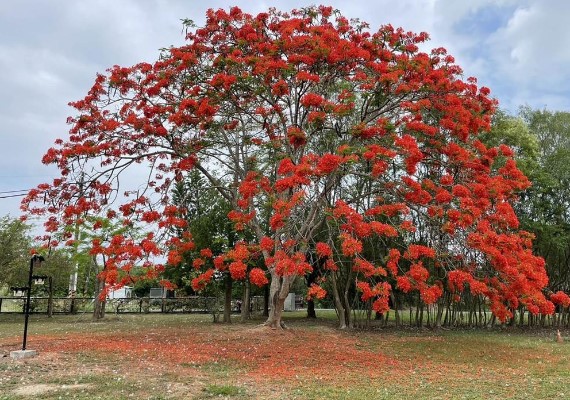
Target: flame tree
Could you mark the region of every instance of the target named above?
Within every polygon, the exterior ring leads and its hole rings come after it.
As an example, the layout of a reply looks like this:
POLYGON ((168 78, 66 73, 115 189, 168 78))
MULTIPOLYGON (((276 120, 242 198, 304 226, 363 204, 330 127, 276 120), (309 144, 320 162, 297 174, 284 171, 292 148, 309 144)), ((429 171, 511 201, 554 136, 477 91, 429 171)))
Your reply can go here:
MULTIPOLYGON (((475 78, 464 80, 453 58, 441 48, 425 53, 417 48, 429 37, 386 26, 372 32, 365 23, 347 19, 331 8, 322 6, 284 12, 273 9, 252 17, 238 9, 208 11, 205 26, 197 28, 187 20, 187 44, 165 50, 154 64, 141 63, 131 67, 114 66, 104 75, 99 75, 85 99, 71 103, 78 113, 69 119, 71 131, 44 155, 43 163, 58 165, 62 176, 31 191, 21 205, 27 213, 48 213, 47 233, 85 222, 87 214, 104 214, 127 225, 145 226, 148 233, 140 242, 118 235, 104 243, 94 241, 91 253, 106 255, 106 268, 101 277, 112 286, 127 282, 135 265, 145 268, 148 276, 157 277, 164 267, 156 261, 162 259, 170 265, 181 264, 184 252, 200 250, 192 265, 204 272, 192 283, 197 290, 210 282, 216 269, 261 286, 269 283, 271 311, 266 325, 280 327, 282 306, 294 279, 312 270, 306 254, 317 254, 328 272, 348 267, 363 299, 374 301, 374 310, 385 311, 393 285, 405 292, 418 291, 424 303, 431 304, 441 296, 443 284, 453 291, 469 290, 487 297, 493 311, 501 320, 511 317, 511 310, 523 304, 532 312, 552 312, 554 306, 540 291, 548 283, 543 260, 531 254, 531 236, 518 230, 518 222, 511 206, 517 192, 530 184, 516 166, 509 147, 487 148, 476 136, 489 128, 495 106, 487 88, 477 86, 475 78), (185 210, 171 202, 171 187, 194 169, 232 206, 228 217, 253 240, 240 240, 215 258, 210 249, 196 249, 191 236, 185 232, 185 210), (364 251, 367 243, 399 243, 397 247, 364 251)), ((324 289, 314 284, 308 294, 322 297, 324 289)))

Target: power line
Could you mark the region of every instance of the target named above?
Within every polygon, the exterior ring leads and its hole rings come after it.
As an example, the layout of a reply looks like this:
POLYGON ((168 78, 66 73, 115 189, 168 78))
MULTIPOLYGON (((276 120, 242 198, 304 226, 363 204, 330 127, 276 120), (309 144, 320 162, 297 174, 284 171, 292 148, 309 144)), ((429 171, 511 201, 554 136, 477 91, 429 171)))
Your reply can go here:
POLYGON ((20 192, 27 192, 31 189, 24 189, 22 190, 14 190, 4 191, 0 191, 0 194, 17 193, 20 192))
POLYGON ((10 198, 21 197, 25 196, 29 193, 30 189, 25 189, 21 190, 14 190, 0 191, 0 199, 5 199, 10 198))
POLYGON ((20 194, 4 195, 0 196, 0 199, 12 198, 17 197, 22 197, 27 195, 27 193, 22 193, 20 194))

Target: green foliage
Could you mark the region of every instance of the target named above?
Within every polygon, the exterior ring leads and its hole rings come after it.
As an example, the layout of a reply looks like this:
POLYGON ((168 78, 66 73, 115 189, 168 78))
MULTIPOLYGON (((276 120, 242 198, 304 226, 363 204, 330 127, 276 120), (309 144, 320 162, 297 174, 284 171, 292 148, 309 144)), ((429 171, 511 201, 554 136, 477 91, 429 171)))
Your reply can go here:
POLYGON ((30 252, 32 245, 32 241, 29 235, 30 227, 21 221, 5 216, 0 219, 0 287, 4 285, 9 286, 19 286, 27 281, 30 252))
POLYGON ((34 272, 40 275, 46 275, 52 277, 53 293, 54 296, 68 296, 68 291, 69 277, 73 270, 74 266, 74 261, 66 251, 60 250, 53 250, 46 258, 45 262, 42 262, 41 269, 34 272))
MULTIPOLYGON (((186 217, 189 223, 188 228, 192 236, 197 249, 209 248, 215 256, 227 250, 236 242, 238 236, 232 223, 227 216, 231 208, 228 202, 214 189, 209 186, 197 171, 192 171, 186 180, 179 182, 174 189, 172 195, 174 204, 185 207, 186 217)), ((174 282, 188 294, 194 294, 189 282, 199 273, 192 266, 192 260, 199 255, 192 252, 184 255, 185 262, 180 266, 168 266, 164 276, 174 282)), ((220 275, 211 288, 205 288, 209 292, 203 295, 216 295, 224 285, 220 275)))
POLYGON ((224 251, 236 241, 237 235, 233 227, 232 222, 228 219, 227 215, 231 208, 230 204, 214 189, 209 186, 196 170, 192 170, 187 179, 177 184, 173 192, 173 203, 177 205, 183 205, 186 210, 186 217, 190 223, 190 230, 197 248, 210 248, 214 254, 218 254, 224 251))

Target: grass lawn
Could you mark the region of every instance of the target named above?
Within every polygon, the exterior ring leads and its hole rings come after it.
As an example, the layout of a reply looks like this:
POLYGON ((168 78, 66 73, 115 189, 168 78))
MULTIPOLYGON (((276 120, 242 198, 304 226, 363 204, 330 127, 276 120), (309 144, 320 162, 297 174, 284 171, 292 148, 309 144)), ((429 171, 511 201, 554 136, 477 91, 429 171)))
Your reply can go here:
POLYGON ((28 348, 40 351, 37 357, 25 360, 11 360, 8 351, 20 349, 23 329, 23 315, 0 315, 0 399, 200 399, 219 398, 242 399, 570 399, 570 332, 564 331, 565 343, 556 343, 554 330, 449 330, 429 331, 383 329, 372 331, 338 331, 329 315, 322 314, 318 321, 304 319, 304 313, 286 313, 289 330, 273 331, 259 325, 261 320, 245 324, 212 324, 209 315, 109 315, 104 322, 91 322, 90 315, 56 316, 52 319, 33 315, 30 320, 28 348))

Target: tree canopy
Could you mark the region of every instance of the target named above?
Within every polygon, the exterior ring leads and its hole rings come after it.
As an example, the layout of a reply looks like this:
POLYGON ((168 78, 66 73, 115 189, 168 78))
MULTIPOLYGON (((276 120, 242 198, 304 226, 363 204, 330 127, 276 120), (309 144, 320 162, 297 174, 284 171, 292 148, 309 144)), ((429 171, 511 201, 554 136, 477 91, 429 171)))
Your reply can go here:
MULTIPOLYGON (((379 313, 387 309, 390 291, 418 292, 424 304, 434 304, 446 290, 456 294, 466 290, 485 297, 500 320, 512 317, 512 310, 523 304, 531 313, 552 313, 554 304, 542 294, 548 280, 543 259, 532 254, 531 235, 521 230, 512 206, 518 192, 528 187, 530 182, 516 166, 513 150, 506 145, 486 146, 477 136, 488 129, 496 106, 485 87, 478 88, 475 78, 463 79, 461 69, 442 47, 426 53, 417 48, 429 38, 425 33, 416 34, 386 25, 373 32, 365 23, 344 18, 338 11, 322 6, 283 12, 272 9, 254 16, 238 10, 209 10, 203 28, 186 21, 187 44, 164 50, 155 64, 142 63, 129 67, 115 66, 100 76, 84 99, 71 103, 78 113, 69 119, 71 131, 43 156, 44 163, 58 165, 62 176, 31 191, 21 204, 28 213, 48 213, 47 232, 61 230, 62 225, 88 223, 87 215, 104 214, 108 219, 143 227, 147 235, 138 242, 117 234, 106 244, 94 241, 91 252, 107 256, 105 279, 111 286, 128 281, 134 264, 145 267, 151 277, 165 269, 160 259, 173 266, 181 265, 184 253, 197 248, 187 227, 187 208, 172 201, 172 187, 196 170, 211 189, 215 189, 231 208, 227 216, 243 235, 220 255, 214 256, 210 248, 202 248, 192 264, 197 268, 212 263, 199 278, 206 285, 216 270, 229 272, 234 279, 248 279, 256 285, 270 284, 271 313, 266 324, 279 327, 282 307, 294 279, 313 270, 307 255, 315 255, 331 275, 343 269, 357 286, 362 300, 371 300, 379 313)), ((308 294, 322 297, 324 288, 314 283, 308 294)))

